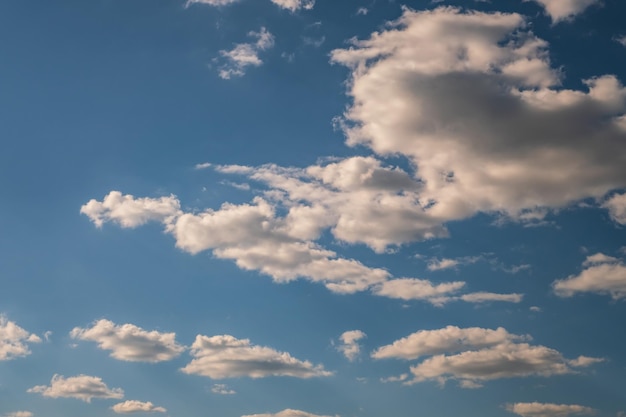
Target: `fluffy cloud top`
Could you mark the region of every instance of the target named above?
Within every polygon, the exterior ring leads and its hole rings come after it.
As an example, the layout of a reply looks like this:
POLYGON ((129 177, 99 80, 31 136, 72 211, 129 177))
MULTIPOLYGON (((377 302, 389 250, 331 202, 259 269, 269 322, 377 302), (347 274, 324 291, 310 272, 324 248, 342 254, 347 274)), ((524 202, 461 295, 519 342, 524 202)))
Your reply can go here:
POLYGON ((120 414, 124 414, 142 412, 157 412, 164 413, 168 411, 164 408, 155 406, 150 402, 144 402, 133 400, 129 400, 124 402, 116 404, 111 407, 114 412, 120 414))
POLYGON ((259 67, 263 62, 259 57, 259 52, 269 49, 274 46, 274 36, 263 26, 259 32, 249 32, 248 36, 255 40, 251 43, 244 43, 236 44, 232 50, 221 50, 220 55, 225 59, 225 63, 221 67, 219 71, 219 76, 224 79, 229 79, 233 77, 239 77, 244 75, 247 67, 259 67))
POLYGON ((66 378, 56 373, 52 378, 49 386, 41 385, 28 389, 28 393, 39 393, 46 397, 55 398, 73 398, 82 400, 89 403, 93 398, 100 399, 122 399, 124 395, 123 389, 117 388, 109 389, 100 377, 81 375, 66 378))
POLYGON ((579 405, 574 405, 556 404, 532 402, 533 403, 516 403, 507 405, 507 410, 523 417, 566 417, 571 415, 588 414, 594 414, 595 410, 591 408, 579 405))
POLYGON ((527 1, 534 1, 544 7, 546 12, 551 18, 555 22, 572 19, 586 10, 590 6, 594 4, 598 4, 600 0, 524 0, 527 1))
POLYGON ((5 316, 0 315, 0 361, 13 359, 19 357, 27 356, 31 353, 28 347, 28 343, 40 343, 41 339, 36 335, 28 332, 13 322, 8 320, 5 316))
POLYGON ((175 341, 175 333, 160 333, 156 331, 147 331, 131 324, 118 325, 108 320, 103 319, 98 321, 90 328, 74 328, 69 335, 75 339, 93 341, 98 343, 99 348, 111 351, 111 356, 120 360, 138 362, 159 362, 173 359, 186 349, 175 341))
POLYGON ((626 130, 622 122, 626 107, 626 91, 614 76, 606 75, 586 80, 587 92, 557 88, 562 74, 551 66, 546 43, 527 30, 524 17, 511 13, 462 12, 457 8, 443 7, 426 11, 406 11, 390 28, 374 34, 368 39, 354 42, 352 48, 333 50, 332 60, 353 69, 349 92, 353 100, 342 123, 349 145, 366 145, 380 155, 401 154, 410 159, 417 168, 414 176, 421 181, 420 200, 425 202, 422 217, 444 221, 467 218, 478 212, 499 212, 520 219, 546 212, 537 208, 559 208, 588 197, 600 198, 610 191, 625 186, 626 170, 626 130))
POLYGON ((565 297, 570 297, 578 293, 590 292, 601 294, 608 294, 614 299, 621 299, 626 298, 626 265, 619 259, 599 253, 588 257, 583 264, 584 268, 580 274, 570 276, 566 279, 558 280, 553 283, 553 289, 558 296, 565 297))
MULTIPOLYGON (((318 415, 302 411, 291 409, 287 409, 280 412, 273 414, 258 414, 242 416, 243 417, 334 417, 332 416, 323 415, 318 415)), ((337 417, 339 416, 334 416, 337 417)))
POLYGON ((451 325, 442 329, 421 331, 382 347, 372 353, 372 357, 376 359, 392 358, 413 359, 426 355, 431 356, 410 368, 412 379, 405 375, 394 379, 409 384, 432 380, 442 384, 451 379, 459 381, 459 385, 464 388, 479 388, 484 381, 503 378, 562 375, 574 372, 573 367, 586 367, 603 360, 598 358, 581 357, 569 361, 557 351, 544 346, 534 346, 522 342, 530 337, 513 335, 502 328, 495 329, 471 328, 462 329, 451 325))
POLYGON ((354 361, 360 354, 360 345, 358 342, 362 339, 366 337, 366 335, 363 331, 359 330, 345 331, 340 337, 341 345, 337 347, 339 351, 343 353, 346 358, 350 361, 354 361))
POLYGON ((191 353, 194 359, 181 370, 188 374, 196 374, 215 379, 242 377, 259 378, 274 376, 289 376, 299 378, 307 378, 333 375, 320 365, 314 365, 307 361, 301 361, 284 352, 280 352, 268 347, 252 345, 248 339, 238 339, 230 335, 208 336, 198 335, 191 348, 191 353))
POLYGON ((29 411, 17 411, 15 412, 11 412, 3 415, 3 417, 33 417, 33 413, 29 411))

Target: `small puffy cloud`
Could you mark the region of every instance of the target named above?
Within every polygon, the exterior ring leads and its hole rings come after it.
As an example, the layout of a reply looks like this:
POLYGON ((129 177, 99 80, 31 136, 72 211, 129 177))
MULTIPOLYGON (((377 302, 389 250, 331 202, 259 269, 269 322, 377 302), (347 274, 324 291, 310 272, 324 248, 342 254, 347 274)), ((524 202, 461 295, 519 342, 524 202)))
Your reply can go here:
POLYGON ((28 344, 31 343, 40 343, 42 338, 25 330, 13 322, 8 320, 4 315, 0 315, 0 361, 9 360, 19 357, 23 357, 31 354, 28 344))
POLYGON ((270 0, 275 4, 280 7, 288 10, 293 12, 299 9, 303 9, 308 10, 313 9, 315 4, 315 0, 270 0))
POLYGON ((175 196, 155 198, 136 198, 131 195, 123 195, 118 191, 111 191, 101 202, 93 199, 81 207, 80 213, 87 215, 94 224, 98 227, 102 227, 103 223, 111 221, 118 224, 124 228, 134 228, 150 221, 166 221, 176 216, 180 211, 180 205, 175 196))
POLYGON ((537 306, 531 306, 529 309, 530 311, 535 312, 542 312, 542 308, 537 306))
POLYGON ((608 209, 611 219, 617 223, 622 225, 626 225, 626 194, 615 194, 603 203, 602 207, 608 209))
POLYGON ((32 412, 28 411, 17 411, 13 412, 10 412, 2 415, 2 417, 33 417, 34 414, 32 412))
POLYGON ((620 43, 621 45, 626 47, 626 35, 622 36, 619 36, 614 38, 616 42, 620 43))
POLYGON ((477 292, 465 294, 459 297, 463 301, 471 303, 484 303, 497 301, 502 302, 521 303, 523 296, 523 294, 512 293, 508 294, 502 294, 486 292, 477 292))
POLYGON ((186 4, 187 8, 191 5, 196 3, 200 4, 204 4, 212 6, 224 6, 232 4, 241 1, 239 0, 188 0, 186 4))
POLYGON ((522 340, 528 338, 527 336, 519 336, 511 334, 501 327, 494 330, 475 327, 471 328, 461 328, 454 326, 448 326, 442 329, 432 330, 421 330, 374 351, 371 356, 375 359, 397 358, 402 359, 416 359, 423 356, 454 352, 476 348, 490 347, 514 340, 522 340))
POLYGON ((178 344, 175 340, 175 333, 162 333, 155 331, 148 331, 131 324, 118 325, 108 320, 102 319, 93 324, 92 328, 84 328, 76 327, 70 332, 71 338, 97 342, 100 349, 111 351, 111 356, 116 359, 135 362, 158 362, 170 360, 178 356, 185 350, 184 346, 178 344))
POLYGON ((280 412, 273 414, 266 413, 264 414, 258 414, 242 416, 243 417, 332 417, 334 416, 323 415, 318 415, 302 411, 291 409, 287 409, 280 412))
POLYGON ((614 300, 626 298, 626 265, 619 259, 605 255, 601 253, 597 253, 588 257, 583 264, 584 268, 580 274, 576 275, 572 275, 565 279, 555 281, 552 285, 555 293, 561 297, 571 297, 578 293, 583 293, 587 292, 610 295, 614 300))
POLYGON ((124 395, 123 389, 119 388, 109 389, 100 377, 81 375, 66 378, 56 373, 52 378, 49 386, 41 385, 28 389, 27 392, 32 393, 39 393, 46 397, 55 398, 75 398, 89 403, 93 398, 100 399, 122 399, 124 395))
POLYGON ((359 341, 366 337, 366 335, 363 331, 359 330, 345 331, 340 337, 341 345, 338 346, 338 350, 343 353, 346 358, 350 361, 354 361, 360 354, 360 346, 359 341))
POLYGON ((454 268, 459 264, 459 260, 444 258, 442 259, 434 259, 430 261, 427 266, 428 270, 433 271, 449 269, 454 268))
POLYGON ((251 43, 244 43, 236 44, 232 50, 221 50, 220 55, 226 62, 220 67, 219 76, 224 79, 229 79, 235 77, 240 77, 244 75, 248 67, 259 67, 263 62, 259 57, 259 52, 269 49, 274 46, 274 36, 263 26, 259 32, 250 31, 247 35, 255 40, 251 43))
POLYGON ((211 388, 211 392, 215 394, 224 395, 233 395, 237 392, 231 389, 225 384, 214 384, 211 388))
POLYGON ((191 347, 191 355, 195 358, 187 365, 181 369, 184 373, 201 375, 214 379, 220 379, 241 377, 260 378, 274 376, 287 376, 299 378, 306 378, 328 376, 333 375, 320 365, 314 365, 307 361, 302 361, 293 357, 288 353, 278 351, 268 347, 252 345, 248 339, 238 339, 229 335, 208 336, 198 335, 191 347))
POLYGON ((506 407, 507 410, 522 417, 565 417, 573 415, 588 414, 594 414, 595 410, 591 408, 579 405, 552 404, 548 403, 530 402, 532 403, 520 403, 508 404, 506 407))
POLYGON ((164 408, 155 406, 150 402, 144 402, 133 400, 129 400, 124 402, 116 404, 111 407, 114 412, 120 414, 125 414, 141 412, 157 412, 164 413, 168 411, 164 408))
POLYGON ((582 13, 590 6, 594 4, 598 4, 601 0, 524 0, 527 1, 533 1, 540 4, 555 23, 560 21, 571 20, 576 16, 582 13))

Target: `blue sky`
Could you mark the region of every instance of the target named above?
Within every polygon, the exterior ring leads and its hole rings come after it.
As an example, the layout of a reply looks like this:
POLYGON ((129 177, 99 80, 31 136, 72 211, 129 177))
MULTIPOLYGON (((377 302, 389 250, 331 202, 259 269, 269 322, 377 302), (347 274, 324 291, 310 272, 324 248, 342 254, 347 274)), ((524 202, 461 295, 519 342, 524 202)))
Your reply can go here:
POLYGON ((0 4, 0 186, 3 191, 0 220, 0 417, 150 415, 178 417, 414 417, 480 416, 484 417, 623 416, 626 363, 623 355, 626 288, 626 28, 623 23, 626 5, 617 0, 440 1, 168 0, 4 1, 0 4))

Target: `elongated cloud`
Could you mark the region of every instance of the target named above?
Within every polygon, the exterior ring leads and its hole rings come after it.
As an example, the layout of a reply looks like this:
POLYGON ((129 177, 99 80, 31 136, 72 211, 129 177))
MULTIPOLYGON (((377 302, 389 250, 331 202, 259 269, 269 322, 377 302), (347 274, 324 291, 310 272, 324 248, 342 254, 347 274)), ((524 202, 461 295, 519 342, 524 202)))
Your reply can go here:
POLYGON ((601 198, 610 191, 626 186, 626 130, 623 117, 626 110, 626 90, 614 75, 602 75, 586 80, 584 90, 559 89, 561 73, 551 65, 547 43, 529 32, 524 16, 512 13, 462 12, 457 8, 442 7, 426 11, 406 10, 401 18, 382 31, 364 40, 355 41, 350 48, 332 51, 332 61, 352 69, 349 92, 352 102, 341 123, 349 145, 366 145, 379 155, 405 155, 416 167, 415 177, 420 183, 420 200, 425 202, 422 217, 443 222, 471 217, 478 212, 498 212, 525 221, 556 208, 563 207, 585 198, 601 198))
POLYGON ((0 361, 10 360, 19 357, 23 357, 29 355, 31 352, 28 346, 31 343, 40 343, 42 339, 38 336, 30 333, 19 326, 14 322, 8 320, 4 315, 0 315, 0 361))
POLYGON ((258 414, 242 416, 243 417, 333 417, 333 416, 323 415, 319 415, 306 412, 298 410, 291 409, 287 409, 280 412, 273 414, 266 413, 264 414, 258 414))
POLYGON ((576 16, 582 13, 590 6, 594 4, 598 4, 601 0, 524 0, 527 1, 534 1, 544 7, 546 12, 551 18, 553 22, 557 22, 572 19, 576 16))
POLYGON ((626 265, 619 259, 599 253, 587 258, 583 265, 585 267, 579 275, 572 275, 565 279, 554 281, 553 286, 554 291, 558 296, 565 297, 571 297, 577 294, 586 292, 610 295, 614 300, 626 298, 626 265))
POLYGON ((97 342, 99 349, 110 350, 112 357, 120 360, 136 362, 158 362, 171 360, 179 355, 186 349, 175 341, 175 333, 162 333, 155 331, 147 331, 131 324, 118 325, 108 320, 102 319, 93 324, 91 328, 75 328, 70 332, 71 338, 97 342))
POLYGON ((595 410, 589 407, 578 405, 555 404, 547 403, 532 402, 530 403, 520 403, 508 404, 506 407, 508 411, 523 417, 565 417, 573 415, 585 415, 594 414, 595 410))
POLYGON ((11 412, 4 414, 3 413, 3 417, 33 417, 34 414, 32 412, 28 411, 14 411, 16 412, 11 412))
POLYGON ((39 393, 45 397, 54 398, 75 398, 89 403, 93 399, 122 399, 124 395, 123 389, 117 388, 109 389, 100 377, 81 375, 66 378, 56 373, 52 378, 49 386, 41 385, 28 389, 28 393, 39 393))
POLYGON ((150 402, 144 402, 133 400, 129 400, 124 402, 116 404, 111 407, 114 412, 120 414, 127 414, 141 412, 155 412, 164 413, 168 411, 164 408, 155 406, 150 402))
POLYGON ((215 379, 220 379, 241 377, 260 378, 274 376, 287 376, 299 378, 305 378, 329 376, 333 374, 327 371, 320 365, 314 365, 307 361, 302 361, 293 357, 288 353, 278 351, 268 347, 252 345, 248 339, 238 339, 230 335, 208 336, 198 335, 191 348, 191 353, 194 359, 182 369, 183 373, 200 375, 215 379))
POLYGON ((372 353, 373 359, 383 359, 396 358, 410 360, 425 356, 430 356, 410 368, 411 380, 408 375, 385 380, 401 380, 405 384, 413 384, 426 381, 435 381, 442 384, 451 379, 458 381, 462 388, 480 388, 485 381, 504 378, 539 376, 546 377, 573 373, 575 368, 586 367, 604 360, 582 356, 576 359, 568 360, 559 351, 543 346, 534 346, 524 342, 531 337, 511 334, 502 328, 495 329, 469 328, 463 329, 453 326, 449 326, 444 329, 420 331, 386 346, 381 347, 372 353))
POLYGON ((341 344, 338 346, 338 350, 343 353, 346 358, 350 361, 354 361, 360 354, 360 346, 359 341, 366 337, 366 335, 363 331, 359 330, 345 331, 340 337, 341 344))
POLYGON ((469 349, 490 347, 515 340, 523 340, 529 338, 525 336, 519 336, 511 334, 501 327, 494 330, 475 327, 469 328, 461 328, 454 326, 448 326, 441 329, 419 331, 396 341, 392 344, 381 347, 371 354, 376 359, 398 358, 403 359, 416 359, 420 357, 444 353, 456 352, 469 349))

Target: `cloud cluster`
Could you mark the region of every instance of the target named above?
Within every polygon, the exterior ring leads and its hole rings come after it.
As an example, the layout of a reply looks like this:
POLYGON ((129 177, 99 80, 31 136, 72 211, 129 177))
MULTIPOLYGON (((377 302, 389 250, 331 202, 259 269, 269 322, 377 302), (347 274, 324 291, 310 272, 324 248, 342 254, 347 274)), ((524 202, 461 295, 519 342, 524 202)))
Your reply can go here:
POLYGON ((108 320, 102 319, 93 324, 92 328, 84 328, 76 327, 70 333, 71 337, 75 339, 98 342, 99 349, 110 350, 112 357, 120 360, 136 362, 148 362, 152 363, 171 360, 179 355, 185 350, 184 346, 178 344, 175 339, 175 333, 162 333, 155 331, 147 331, 131 324, 118 325, 108 320))
POLYGON ((576 16, 584 12, 590 5, 598 4, 601 0, 523 0, 526 1, 533 1, 540 4, 555 23, 567 20, 571 20, 576 16))
POLYGON ((366 337, 366 335, 363 331, 359 330, 345 331, 340 337, 341 344, 338 346, 338 350, 343 353, 346 358, 350 361, 354 361, 360 354, 360 346, 359 341, 366 337))
POLYGON ((234 77, 240 77, 244 75, 248 67, 256 67, 261 66, 263 62, 259 57, 259 53, 273 47, 274 45, 274 36, 263 26, 259 32, 250 31, 247 35, 255 40, 250 43, 240 43, 235 45, 233 49, 229 50, 222 50, 219 52, 224 61, 219 70, 219 76, 224 79, 230 79, 234 77))
POLYGON ((380 348, 372 353, 373 359, 387 359, 392 358, 412 360, 425 356, 430 356, 410 369, 412 380, 406 375, 394 378, 408 384, 432 380, 443 384, 449 379, 457 380, 462 388, 478 388, 485 381, 503 378, 534 376, 548 376, 572 373, 576 367, 585 367, 603 360, 598 358, 580 357, 574 360, 567 360, 558 351, 542 346, 534 346, 525 342, 531 337, 511 334, 503 328, 494 329, 472 328, 459 328, 455 326, 449 326, 441 329, 419 331, 380 348))
POLYGON ((522 16, 514 13, 463 12, 458 8, 443 7, 425 11, 406 10, 400 19, 368 39, 355 41, 351 48, 333 50, 332 61, 352 69, 349 92, 353 102, 340 123, 350 145, 366 145, 379 155, 404 155, 414 164, 422 203, 421 217, 442 222, 467 218, 479 212, 501 213, 520 220, 537 220, 551 210, 564 207, 584 198, 600 198, 610 191, 625 186, 626 170, 626 126, 624 122, 626 91, 614 75, 604 75, 586 80, 587 91, 558 88, 562 74, 551 66, 546 42, 533 35, 522 16))
POLYGON ((38 386, 28 389, 28 393, 38 393, 46 397, 55 398, 75 398, 89 403, 93 398, 100 399, 122 399, 124 395, 123 389, 117 388, 109 389, 100 377, 81 375, 66 378, 61 375, 55 374, 52 378, 49 386, 43 385, 38 386))
POLYGON ((601 253, 597 253, 586 258, 583 264, 584 268, 580 274, 576 275, 572 275, 567 278, 553 282, 553 289, 558 296, 565 297, 571 297, 579 293, 587 292, 610 295, 614 300, 626 298, 626 266, 621 260, 601 253))
POLYGON ((144 402, 133 400, 129 400, 124 402, 116 404, 111 407, 114 412, 118 414, 127 414, 141 412, 157 412, 164 413, 168 411, 164 408, 155 406, 150 402, 144 402))
POLYGON ((571 415, 590 414, 594 414, 595 410, 591 408, 579 405, 552 404, 546 403, 533 402, 531 403, 519 403, 509 404, 506 406, 507 410, 523 417, 566 417, 571 415))
POLYGON ((19 357, 23 357, 31 354, 28 344, 31 343, 40 343, 42 339, 38 336, 28 332, 13 322, 8 320, 4 315, 0 315, 0 361, 9 360, 19 357))
POLYGON ((184 373, 201 375, 214 379, 220 379, 241 377, 260 378, 274 376, 287 376, 299 378, 305 378, 331 376, 331 372, 324 370, 323 366, 296 359, 286 352, 280 352, 268 347, 252 345, 248 339, 238 339, 230 335, 206 336, 198 335, 191 347, 191 353, 194 358, 188 365, 181 369, 184 373))
POLYGON ((223 384, 214 384, 211 388, 211 392, 215 394, 224 395, 233 395, 237 392, 231 389, 227 386, 228 385, 223 384))
MULTIPOLYGON (((355 232, 355 236, 362 233, 380 234, 372 239, 381 239, 381 235, 389 232, 385 227, 395 228, 394 223, 401 215, 411 216, 409 208, 399 211, 379 209, 370 193, 381 193, 392 183, 412 184, 403 170, 382 167, 378 170, 345 170, 332 164, 319 171, 320 166, 309 167, 320 178, 319 182, 302 180, 302 170, 280 168, 273 166, 257 168, 234 166, 217 167, 220 172, 246 174, 253 179, 274 184, 275 188, 264 197, 257 197, 249 204, 224 204, 217 210, 210 209, 203 212, 183 212, 161 219, 167 232, 174 236, 177 247, 193 254, 211 249, 217 258, 234 260, 241 269, 258 271, 270 276, 277 282, 287 282, 301 277, 324 284, 329 290, 338 293, 352 293, 369 289, 376 295, 407 300, 424 300, 438 306, 451 301, 485 302, 488 296, 457 297, 453 295, 466 285, 464 281, 436 284, 424 279, 408 278, 393 279, 390 273, 384 269, 369 267, 355 260, 338 257, 336 253, 320 246, 315 241, 324 229, 334 225, 333 233, 338 234, 339 226, 355 232), (357 188, 356 194, 345 192, 354 201, 361 199, 362 210, 347 210, 344 199, 335 200, 335 187, 357 188), (278 189, 294 194, 288 197, 283 194, 272 192, 278 189), (287 210, 282 218, 277 214, 278 208, 287 210), (311 203, 299 201, 307 197, 311 203), (322 181, 333 183, 326 187, 322 181)), ((109 221, 123 225, 129 222, 111 211, 89 210, 85 208, 99 206, 99 202, 92 200, 84 206, 82 211, 97 225, 109 221)), ((341 162, 348 165, 379 164, 375 159, 355 159, 341 162)), ((493 295, 489 301, 517 301, 521 296, 493 295)), ((153 206, 151 199, 135 199, 131 196, 122 196, 123 201, 131 200, 145 203, 149 208, 153 206)), ((386 191, 390 199, 406 198, 386 191)), ((407 233, 406 228, 401 230, 401 219, 397 233, 407 233)), ((379 194, 378 204, 386 204, 379 194)), ((112 194, 116 196, 120 193, 114 190, 104 200, 112 194)), ((132 219, 138 215, 133 210, 132 219)))

